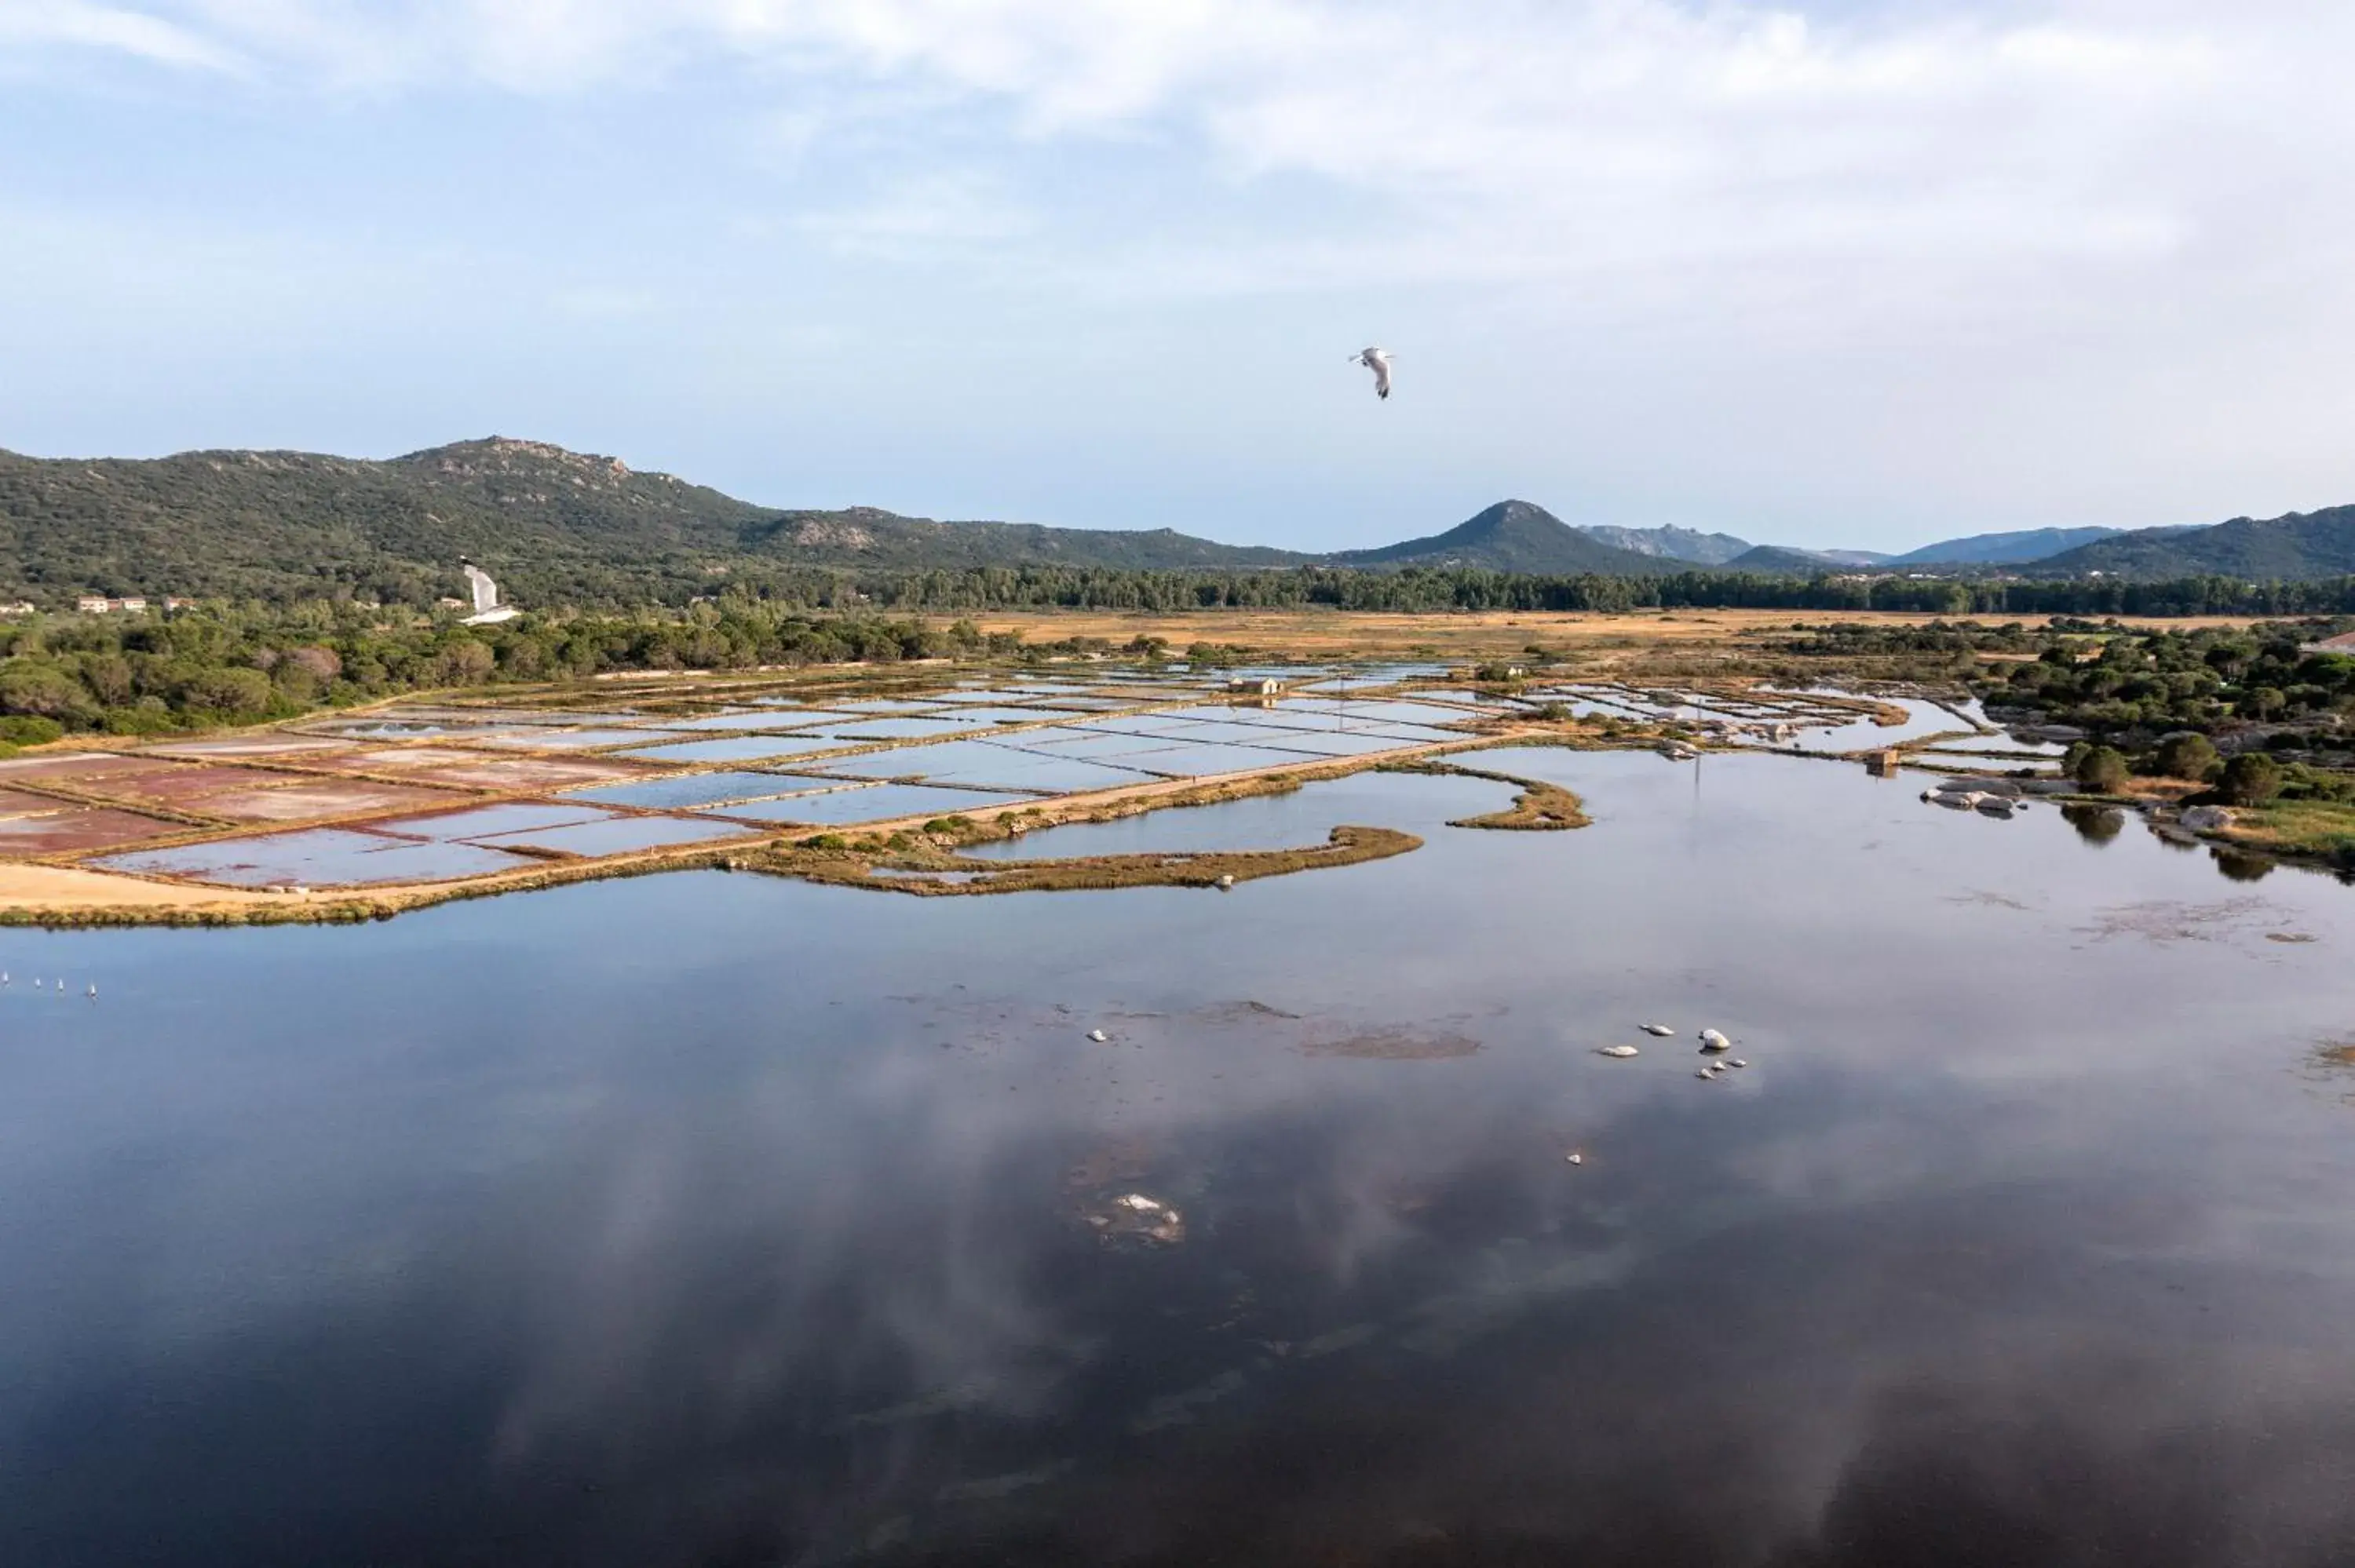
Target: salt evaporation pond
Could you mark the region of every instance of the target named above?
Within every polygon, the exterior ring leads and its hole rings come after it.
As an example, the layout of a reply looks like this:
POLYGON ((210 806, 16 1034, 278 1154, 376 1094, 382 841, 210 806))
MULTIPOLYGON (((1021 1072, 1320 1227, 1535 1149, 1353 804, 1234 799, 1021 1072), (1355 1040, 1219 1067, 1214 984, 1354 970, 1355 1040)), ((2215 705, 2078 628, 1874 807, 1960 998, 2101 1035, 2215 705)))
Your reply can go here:
POLYGON ((711 813, 747 821, 824 826, 850 825, 919 817, 945 817, 1041 798, 1011 793, 905 785, 886 784, 847 788, 745 805, 710 807, 711 813))
POLYGON ((1578 788, 1596 825, 1550 835, 1447 829, 1511 791, 1465 779, 1386 776, 1031 838, 1057 853, 1315 843, 1337 821, 1386 822, 1428 840, 1402 857, 1236 887, 928 899, 709 871, 601 882, 346 927, 1 933, 0 1377, 0 1527, 11 1562, 45 1564, 1416 1563, 2338 1565, 2355 1531, 2355 1077, 2322 1044, 2345 1035, 2355 893, 2326 877, 2165 844, 2132 822, 2039 808, 2010 822, 1939 810, 1857 768, 1745 753, 1679 768, 1650 756, 1524 748, 1483 760, 1578 788), (1692 1030, 1732 1033, 1748 1069, 1697 1081, 1692 1030))

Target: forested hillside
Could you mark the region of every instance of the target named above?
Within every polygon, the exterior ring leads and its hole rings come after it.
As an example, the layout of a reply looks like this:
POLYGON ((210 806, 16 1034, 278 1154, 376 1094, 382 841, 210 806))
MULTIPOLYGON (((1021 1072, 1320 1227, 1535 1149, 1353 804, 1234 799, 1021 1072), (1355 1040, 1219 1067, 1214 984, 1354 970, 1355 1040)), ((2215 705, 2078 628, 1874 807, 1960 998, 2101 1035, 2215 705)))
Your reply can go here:
POLYGON ((538 443, 491 439, 376 461, 286 452, 197 452, 155 461, 55 461, 0 452, 0 588, 55 605, 80 593, 293 600, 319 598, 418 604, 461 592, 460 557, 485 562, 520 603, 619 606, 683 602, 746 573, 801 565, 957 568, 1018 562, 1152 568, 1268 566, 1305 557, 1273 549, 1226 546, 1177 533, 1058 529, 1001 523, 937 523, 862 507, 836 512, 762 508, 675 478, 538 443))

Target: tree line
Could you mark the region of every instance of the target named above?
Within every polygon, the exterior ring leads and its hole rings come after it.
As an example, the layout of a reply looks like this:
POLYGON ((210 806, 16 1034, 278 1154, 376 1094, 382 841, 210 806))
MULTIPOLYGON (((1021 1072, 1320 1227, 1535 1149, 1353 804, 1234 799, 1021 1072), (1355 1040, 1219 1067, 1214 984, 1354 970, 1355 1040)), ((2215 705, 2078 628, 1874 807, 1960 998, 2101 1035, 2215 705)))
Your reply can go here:
POLYGON ((2161 582, 2092 579, 1918 578, 1902 576, 1829 575, 1807 577, 1691 570, 1645 577, 1508 573, 1470 567, 1379 571, 1330 567, 1207 571, 1135 570, 1077 567, 1034 566, 879 573, 804 568, 737 578, 738 590, 768 602, 808 609, 867 606, 900 612, 968 612, 991 609, 1060 609, 1160 612, 1223 609, 1300 609, 1434 613, 1451 611, 1623 611, 1695 609, 1893 611, 1949 616, 2296 616, 2355 614, 2355 577, 2276 583, 2204 576, 2161 582))
POLYGON ((289 718, 323 705, 346 705, 412 690, 586 678, 608 672, 895 661, 1020 651, 1020 638, 985 635, 968 620, 946 625, 868 614, 821 616, 735 596, 681 613, 527 617, 493 626, 465 627, 447 613, 432 616, 322 603, 281 609, 259 605, 209 605, 165 616, 42 616, 0 626, 0 740, 21 744, 48 740, 69 731, 138 734, 289 718))

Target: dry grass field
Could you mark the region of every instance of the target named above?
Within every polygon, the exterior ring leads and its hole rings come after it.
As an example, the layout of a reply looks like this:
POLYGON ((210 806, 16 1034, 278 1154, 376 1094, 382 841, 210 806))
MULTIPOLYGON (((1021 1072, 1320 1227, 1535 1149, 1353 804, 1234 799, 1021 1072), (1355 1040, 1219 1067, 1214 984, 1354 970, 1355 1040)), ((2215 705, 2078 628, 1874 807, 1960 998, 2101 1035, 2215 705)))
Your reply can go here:
MULTIPOLYGON (((1240 645, 1273 653, 1336 654, 1407 654, 1426 650, 1444 657, 1515 654, 1530 645, 1595 651, 1729 643, 1802 624, 1918 625, 1941 618, 1926 614, 1858 611, 1712 609, 1607 613, 1481 612, 1420 614, 1305 609, 1263 610, 1220 609, 1185 612, 1001 611, 975 618, 988 631, 1014 631, 1035 642, 1085 636, 1124 643, 1136 637, 1160 637, 1179 650, 1198 641, 1240 645)), ((2246 618, 2217 618, 2134 620, 2128 623, 2176 629, 2250 624, 2246 618)))

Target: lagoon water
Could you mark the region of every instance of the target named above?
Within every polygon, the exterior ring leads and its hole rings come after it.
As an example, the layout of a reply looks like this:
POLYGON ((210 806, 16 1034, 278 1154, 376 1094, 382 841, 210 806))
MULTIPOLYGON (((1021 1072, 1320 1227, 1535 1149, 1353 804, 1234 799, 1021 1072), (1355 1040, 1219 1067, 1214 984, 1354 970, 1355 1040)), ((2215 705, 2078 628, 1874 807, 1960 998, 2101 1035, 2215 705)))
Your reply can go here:
POLYGON ((1665 760, 1529 749, 1481 760, 1577 787, 1596 825, 1554 835, 1447 829, 1510 792, 1466 779, 1369 776, 1264 800, 1032 834, 1034 854, 1312 842, 1340 821, 1404 826, 1429 841, 1409 856, 1236 888, 927 900, 714 873, 639 878, 448 906, 361 928, 0 934, 0 1561, 51 1565, 999 1563, 2331 1564, 2355 1547, 2355 1076, 2318 1049, 2355 1032, 2355 890, 2037 807, 2012 822, 1937 810, 1855 768, 1762 756, 1665 760), (1126 1193, 1179 1210, 1183 1240, 1105 1239, 1126 1193), (1734 1034, 1749 1069, 1701 1083, 1690 1035, 1706 1024, 1734 1034))

